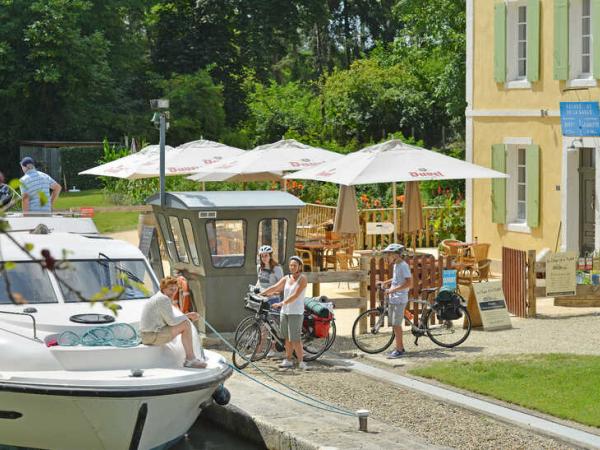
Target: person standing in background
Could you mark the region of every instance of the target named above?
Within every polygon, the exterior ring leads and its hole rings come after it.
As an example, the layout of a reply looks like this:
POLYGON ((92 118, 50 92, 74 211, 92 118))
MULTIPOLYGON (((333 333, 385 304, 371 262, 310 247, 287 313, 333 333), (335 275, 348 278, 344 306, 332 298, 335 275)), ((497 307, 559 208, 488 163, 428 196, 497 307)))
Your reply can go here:
POLYGON ((22 208, 24 213, 32 212, 35 213, 51 213, 52 208, 62 189, 62 187, 55 180, 45 173, 36 170, 35 163, 31 157, 28 156, 23 158, 20 162, 24 175, 20 180, 21 186, 20 186, 22 197, 22 208))

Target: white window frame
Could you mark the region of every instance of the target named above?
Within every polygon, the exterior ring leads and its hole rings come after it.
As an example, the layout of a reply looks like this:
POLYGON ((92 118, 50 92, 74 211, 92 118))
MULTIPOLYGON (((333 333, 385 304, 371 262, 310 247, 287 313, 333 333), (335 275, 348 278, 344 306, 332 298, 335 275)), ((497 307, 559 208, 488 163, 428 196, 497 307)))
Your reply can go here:
POLYGON ((591 0, 570 0, 569 5, 569 79, 567 82, 567 87, 593 87, 597 86, 597 82, 593 77, 592 71, 593 63, 593 45, 592 32, 591 13, 593 6, 591 0), (590 73, 582 73, 583 30, 583 26, 582 22, 583 18, 583 1, 590 1, 590 15, 588 19, 590 24, 589 35, 589 63, 590 73))
MULTIPOLYGON (((507 220, 504 228, 508 231, 531 234, 531 229, 527 224, 527 180, 525 179, 525 218, 520 220, 517 218, 518 214, 518 149, 523 149, 526 153, 526 146, 532 144, 532 138, 509 137, 504 139, 504 143, 506 146, 506 173, 510 176, 506 181, 506 206, 507 220)), ((525 167, 525 176, 526 178, 526 164, 525 167)))
MULTIPOLYGON (((529 63, 525 54, 526 74, 519 77, 518 70, 518 62, 519 58, 518 54, 519 38, 519 8, 524 7, 526 12, 527 4, 526 0, 513 0, 507 2, 507 32, 506 36, 507 66, 507 81, 504 86, 508 89, 531 89, 531 84, 527 79, 527 71, 529 67, 529 63)), ((527 46, 527 33, 526 31, 525 41, 527 46)), ((527 22, 523 23, 527 28, 527 22)))

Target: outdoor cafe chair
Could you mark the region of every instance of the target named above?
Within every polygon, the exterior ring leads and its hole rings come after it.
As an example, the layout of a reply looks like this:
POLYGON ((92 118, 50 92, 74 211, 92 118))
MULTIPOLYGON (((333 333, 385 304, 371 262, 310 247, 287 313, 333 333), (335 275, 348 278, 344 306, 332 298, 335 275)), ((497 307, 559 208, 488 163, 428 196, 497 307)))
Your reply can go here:
POLYGON ((310 250, 297 248, 295 250, 295 254, 301 258, 303 263, 303 271, 312 271, 314 266, 314 261, 312 253, 310 250))

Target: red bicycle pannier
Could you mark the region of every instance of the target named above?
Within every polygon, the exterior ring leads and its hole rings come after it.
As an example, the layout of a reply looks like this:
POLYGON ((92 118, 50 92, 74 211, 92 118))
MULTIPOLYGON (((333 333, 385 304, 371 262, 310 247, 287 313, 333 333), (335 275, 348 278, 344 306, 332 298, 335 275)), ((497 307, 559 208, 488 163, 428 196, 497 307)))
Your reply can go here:
POLYGON ((330 323, 332 319, 332 315, 330 313, 329 316, 325 318, 320 317, 313 315, 314 327, 314 336, 317 338, 327 338, 329 334, 330 327, 330 323))

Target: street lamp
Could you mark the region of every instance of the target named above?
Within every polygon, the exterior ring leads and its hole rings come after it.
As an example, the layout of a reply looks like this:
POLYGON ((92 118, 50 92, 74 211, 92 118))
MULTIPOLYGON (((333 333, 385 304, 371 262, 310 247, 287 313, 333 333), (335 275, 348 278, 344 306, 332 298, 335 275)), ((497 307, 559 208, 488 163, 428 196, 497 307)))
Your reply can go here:
POLYGON ((584 145, 583 140, 582 138, 575 138, 567 148, 567 151, 570 152, 574 152, 578 151, 578 149, 584 145), (578 147, 574 144, 579 143, 578 147))
POLYGON ((165 147, 166 129, 168 128, 169 108, 169 99, 152 99, 150 102, 151 109, 155 111, 151 120, 155 127, 159 128, 159 145, 160 151, 159 168, 160 190, 160 197, 161 207, 165 207, 166 200, 165 191, 165 147))

